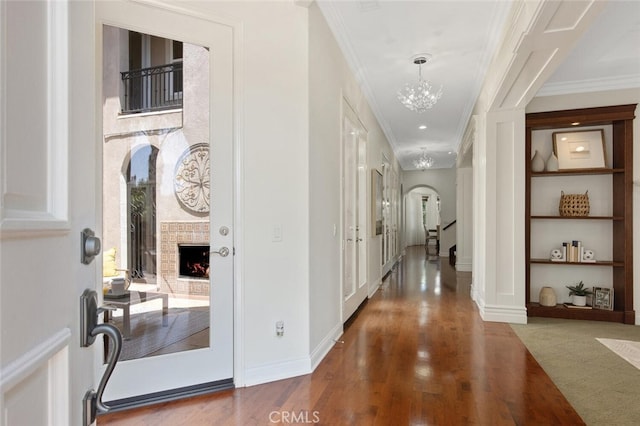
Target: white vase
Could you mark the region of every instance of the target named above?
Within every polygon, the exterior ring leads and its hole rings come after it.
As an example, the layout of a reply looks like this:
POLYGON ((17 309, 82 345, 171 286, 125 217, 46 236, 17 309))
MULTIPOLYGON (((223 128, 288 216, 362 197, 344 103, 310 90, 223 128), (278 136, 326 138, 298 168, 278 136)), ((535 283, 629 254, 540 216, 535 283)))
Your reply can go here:
POLYGON ((554 172, 559 170, 558 160, 554 153, 552 152, 548 159, 546 163, 546 171, 554 172))
POLYGON ((541 306, 550 307, 554 307, 557 303, 557 298, 554 289, 550 287, 542 287, 539 294, 539 302, 541 306))
POLYGON ((572 301, 573 305, 578 306, 586 306, 586 296, 579 296, 574 294, 572 297, 572 301))
POLYGON ((545 164, 544 160, 537 150, 536 150, 532 159, 531 168, 532 172, 540 172, 544 170, 545 166, 545 164))

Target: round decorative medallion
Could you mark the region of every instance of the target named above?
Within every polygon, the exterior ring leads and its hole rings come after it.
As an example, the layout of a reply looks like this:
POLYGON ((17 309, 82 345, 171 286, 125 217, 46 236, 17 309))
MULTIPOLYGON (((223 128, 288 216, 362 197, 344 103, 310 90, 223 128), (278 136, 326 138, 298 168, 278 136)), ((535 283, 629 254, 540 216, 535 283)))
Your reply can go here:
POLYGON ((210 209, 210 173, 209 146, 205 143, 200 143, 192 146, 184 152, 176 165, 174 183, 174 188, 176 196, 184 208, 194 213, 201 215, 208 214, 210 209))

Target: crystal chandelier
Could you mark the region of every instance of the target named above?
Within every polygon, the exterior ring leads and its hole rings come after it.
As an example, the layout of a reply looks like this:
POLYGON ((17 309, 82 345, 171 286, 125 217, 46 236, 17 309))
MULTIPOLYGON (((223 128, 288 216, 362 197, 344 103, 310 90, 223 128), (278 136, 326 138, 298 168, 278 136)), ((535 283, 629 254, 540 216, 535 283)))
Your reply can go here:
POLYGON ((422 78, 421 66, 431 60, 431 55, 427 54, 421 54, 413 59, 413 63, 419 66, 419 71, 418 82, 414 84, 407 83, 398 93, 398 98, 403 105, 409 109, 420 113, 424 112, 428 109, 432 108, 442 96, 442 86, 436 91, 433 90, 431 84, 422 78))
POLYGON ((427 155, 426 150, 424 147, 422 153, 419 158, 414 161, 414 164, 417 169, 426 170, 427 168, 431 168, 434 164, 434 159, 431 157, 427 155))

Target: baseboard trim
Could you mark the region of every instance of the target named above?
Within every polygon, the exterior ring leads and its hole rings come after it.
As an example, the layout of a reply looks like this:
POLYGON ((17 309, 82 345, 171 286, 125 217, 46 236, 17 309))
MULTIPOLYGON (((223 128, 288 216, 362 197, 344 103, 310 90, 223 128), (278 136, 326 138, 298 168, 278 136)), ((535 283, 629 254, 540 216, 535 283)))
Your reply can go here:
POLYGON ((464 272, 471 272, 472 270, 472 263, 461 262, 457 261, 455 267, 457 271, 464 272))
POLYGON ((343 333, 343 324, 337 324, 325 337, 320 343, 312 352, 310 357, 311 359, 311 371, 314 371, 320 363, 334 346, 336 342, 343 333))
POLYGON ((304 358, 292 359, 247 369, 245 373, 245 386, 250 386, 291 378, 312 373, 311 364, 311 357, 304 358))
POLYGON ((480 314, 483 321, 522 324, 527 324, 527 313, 525 307, 515 306, 485 305, 482 307, 479 306, 480 310, 480 314))

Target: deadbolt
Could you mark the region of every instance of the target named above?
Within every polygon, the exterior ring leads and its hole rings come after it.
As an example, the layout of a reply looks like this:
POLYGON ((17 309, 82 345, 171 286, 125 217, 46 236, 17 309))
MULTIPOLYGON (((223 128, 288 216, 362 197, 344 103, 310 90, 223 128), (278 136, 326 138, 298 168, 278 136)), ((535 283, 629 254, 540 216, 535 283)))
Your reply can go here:
POLYGON ((81 233, 81 262, 84 264, 90 264, 93 259, 100 253, 101 249, 101 242, 99 238, 95 236, 95 234, 90 228, 85 228, 81 233))

